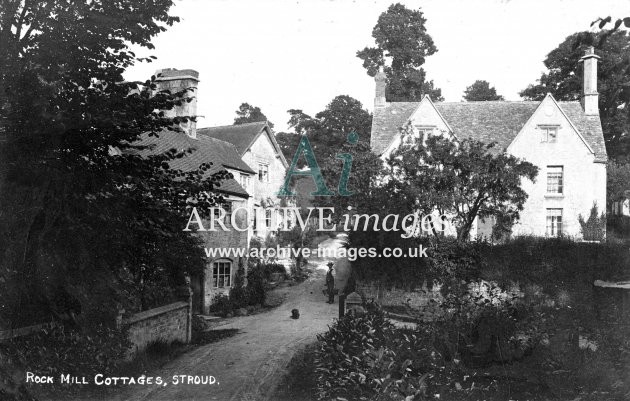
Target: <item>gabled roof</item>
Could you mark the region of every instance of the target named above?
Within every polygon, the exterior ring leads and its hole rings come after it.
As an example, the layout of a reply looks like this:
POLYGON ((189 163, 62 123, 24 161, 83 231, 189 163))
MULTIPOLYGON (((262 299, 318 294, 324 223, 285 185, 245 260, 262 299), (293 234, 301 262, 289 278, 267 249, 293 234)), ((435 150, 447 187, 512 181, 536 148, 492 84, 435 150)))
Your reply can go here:
POLYGON ((236 148, 241 157, 248 151, 261 134, 267 133, 273 147, 283 163, 287 168, 288 164, 267 122, 263 121, 236 125, 230 125, 214 127, 198 128, 197 133, 198 137, 204 136, 217 139, 223 141, 233 144, 236 148))
POLYGON ((255 173, 241 158, 236 148, 233 144, 213 138, 205 136, 198 136, 197 140, 208 144, 214 152, 217 158, 221 160, 221 164, 225 167, 234 169, 248 173, 253 174, 255 173))
MULTIPOLYGON (((231 168, 253 174, 255 173, 241 159, 233 145, 219 140, 207 138, 195 139, 191 138, 184 133, 169 131, 164 131, 157 137, 153 137, 146 134, 142 134, 139 144, 149 147, 136 152, 144 156, 161 154, 173 148, 179 151, 194 150, 181 158, 177 158, 170 161, 171 168, 181 170, 185 172, 196 170, 203 163, 212 163, 210 168, 206 171, 205 176, 209 176, 227 168, 231 168)), ((246 198, 250 196, 234 178, 222 181, 217 191, 246 198)))
MULTIPOLYGON (((486 142, 496 142, 501 149, 506 149, 511 143, 527 122, 541 102, 535 101, 482 101, 478 102, 449 102, 433 103, 436 108, 452 129, 454 135, 461 139, 468 138, 486 142)), ((419 105, 419 102, 391 102, 382 107, 375 108, 372 128, 371 145, 374 152, 380 155, 388 146, 419 105)), ((584 138, 588 145, 595 153, 596 161, 606 161, 607 157, 599 116, 586 116, 579 102, 572 102, 557 102, 561 109, 584 138)))

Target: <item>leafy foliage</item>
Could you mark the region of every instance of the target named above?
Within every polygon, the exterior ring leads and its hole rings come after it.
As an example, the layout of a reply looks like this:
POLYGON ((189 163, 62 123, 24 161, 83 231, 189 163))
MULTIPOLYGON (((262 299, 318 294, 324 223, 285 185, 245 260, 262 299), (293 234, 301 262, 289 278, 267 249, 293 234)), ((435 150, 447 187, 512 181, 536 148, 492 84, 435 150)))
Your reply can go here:
POLYGON ((235 117, 234 121, 234 125, 238 125, 247 123, 258 122, 268 122, 270 128, 273 128, 273 123, 269 122, 267 118, 260 108, 256 106, 251 105, 248 103, 242 103, 239 108, 236 112, 237 117, 235 117))
POLYGON ((621 200, 625 198, 624 192, 630 190, 630 163, 623 163, 612 161, 607 166, 607 198, 608 202, 612 202, 621 200))
POLYGON ((595 46, 596 54, 601 57, 598 67, 599 110, 608 154, 613 158, 621 160, 627 157, 630 151, 630 141, 627 136, 630 128, 630 109, 626 106, 630 99, 630 89, 627 84, 630 77, 630 59, 627 55, 630 49, 630 38, 626 31, 617 31, 613 32, 603 31, 598 33, 586 32, 575 33, 569 36, 548 54, 544 62, 549 71, 541 75, 538 83, 527 87, 520 94, 524 99, 540 100, 549 92, 558 100, 573 101, 581 98, 583 88, 582 79, 583 75, 580 60, 588 46, 595 46))
POLYGON ((381 14, 373 30, 372 35, 376 43, 376 47, 367 47, 357 53, 357 57, 363 60, 363 66, 367 71, 368 75, 375 76, 381 66, 387 77, 386 99, 391 102, 396 101, 419 101, 424 94, 428 95, 435 101, 443 100, 440 89, 434 87, 433 81, 427 81, 425 72, 422 67, 427 57, 437 52, 432 37, 427 33, 425 25, 426 19, 421 10, 410 10, 400 3, 396 3, 389 6, 386 12, 381 14))
POLYGON ((39 372, 39 374, 59 377, 60 374, 67 374, 85 376, 101 373, 106 375, 115 373, 128 354, 131 346, 129 342, 127 332, 102 325, 98 325, 85 332, 79 332, 72 330, 68 330, 61 326, 28 336, 15 338, 0 346, 0 353, 5 361, 14 366, 18 366, 26 371, 39 372))
POLYGON ((584 217, 580 214, 578 217, 578 220, 581 227, 581 231, 583 236, 583 239, 589 241, 602 241, 605 239, 606 227, 606 218, 604 214, 598 215, 598 208, 596 203, 594 203, 590 211, 588 219, 584 221, 584 217))
POLYGON ((0 107, 2 111, 2 145, 0 157, 0 208, 16 212, 0 216, 0 247, 3 303, 0 309, 0 318, 21 325, 53 315, 62 318, 80 312, 79 324, 85 324, 96 315, 103 322, 109 321, 119 307, 131 311, 153 306, 158 300, 157 294, 183 283, 184 273, 195 273, 205 266, 200 240, 180 230, 188 206, 211 206, 221 201, 215 190, 228 173, 208 174, 209 163, 204 163, 193 171, 181 171, 172 167, 174 160, 184 157, 190 150, 153 154, 142 141, 170 130, 182 134, 180 123, 192 120, 194 116, 166 117, 164 112, 190 101, 193 94, 189 88, 174 92, 159 90, 155 76, 143 82, 125 82, 122 75, 126 68, 152 58, 139 58, 128 48, 132 43, 151 50, 151 38, 179 20, 168 14, 171 0, 140 1, 126 0, 113 3, 52 1, 10 2, 1 11, 0 47, 4 54, 0 76, 0 107), (74 301, 62 303, 54 301, 61 298, 74 301))
POLYGON ((324 335, 318 335, 320 346, 316 353, 315 362, 317 377, 317 389, 320 400, 336 399, 359 400, 367 399, 380 400, 392 400, 423 399, 427 389, 426 379, 428 375, 424 373, 427 364, 438 358, 431 348, 427 349, 415 333, 405 333, 395 329, 393 325, 385 319, 383 312, 374 306, 368 305, 369 313, 359 316, 347 315, 340 319, 324 335))
POLYGON ((497 101, 504 100, 503 96, 497 94, 495 87, 490 87, 490 85, 487 81, 481 80, 477 80, 471 85, 467 87, 464 93, 464 99, 467 101, 497 101))
MULTIPOLYGON (((359 101, 347 95, 338 95, 323 110, 312 117, 300 110, 296 109, 287 110, 291 117, 287 125, 295 130, 295 134, 280 133, 276 137, 285 155, 288 160, 292 160, 301 134, 307 136, 321 165, 324 158, 328 158, 337 153, 339 147, 346 143, 348 134, 355 131, 359 136, 359 141, 368 143, 371 132, 372 116, 359 101)), ((304 159, 299 161, 303 165, 304 159)))
POLYGON ((486 144, 478 141, 465 139, 457 142, 441 135, 415 136, 412 127, 407 126, 403 132, 401 144, 387 159, 389 180, 386 185, 391 193, 396 194, 398 204, 404 205, 408 212, 421 212, 428 215, 437 209, 441 215, 454 216, 451 221, 456 225, 458 240, 467 240, 475 217, 483 218, 500 215, 513 221, 517 219, 528 194, 520 187, 523 178, 533 181, 539 169, 530 163, 496 150, 494 143, 486 144))

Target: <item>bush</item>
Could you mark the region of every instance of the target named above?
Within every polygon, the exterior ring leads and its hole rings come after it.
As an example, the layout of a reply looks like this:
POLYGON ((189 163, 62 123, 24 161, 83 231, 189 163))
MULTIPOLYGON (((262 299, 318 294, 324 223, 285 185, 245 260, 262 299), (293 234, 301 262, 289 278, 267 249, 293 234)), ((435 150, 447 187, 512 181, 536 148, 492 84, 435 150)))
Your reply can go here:
POLYGON ((210 307, 210 311, 217 313, 222 316, 225 317, 232 313, 235 308, 230 296, 222 294, 218 294, 214 299, 210 307))
POLYGON ((31 335, 13 339, 5 343, 0 344, 0 355, 6 356, 6 361, 11 365, 22 367, 24 370, 36 372, 42 375, 58 376, 62 373, 66 374, 86 376, 98 373, 111 374, 123 363, 131 346, 128 337, 127 331, 99 325, 89 330, 79 331, 67 329, 62 326, 31 335))
POLYGON ((382 311, 373 305, 368 305, 366 315, 347 315, 335 322, 328 332, 318 336, 320 345, 316 353, 315 361, 319 399, 324 400, 336 399, 359 400, 371 399, 376 400, 384 399, 389 400, 423 399, 426 394, 428 386, 427 379, 429 371, 439 371, 440 355, 432 345, 432 336, 430 332, 426 332, 397 329, 386 320, 382 311))
POLYGON ((606 218, 604 214, 598 215, 598 208, 596 203, 594 203, 591 209, 590 213, 589 218, 585 221, 581 214, 578 218, 584 240, 589 241, 603 241, 605 237, 606 231, 606 218))

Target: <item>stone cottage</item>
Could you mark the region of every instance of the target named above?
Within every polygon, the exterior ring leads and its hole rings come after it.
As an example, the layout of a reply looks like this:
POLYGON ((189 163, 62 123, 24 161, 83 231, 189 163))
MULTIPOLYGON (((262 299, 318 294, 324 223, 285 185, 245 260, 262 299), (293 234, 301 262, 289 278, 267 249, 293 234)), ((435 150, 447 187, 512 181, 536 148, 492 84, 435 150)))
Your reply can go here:
MULTIPOLYGON (((496 142, 500 148, 510 154, 528 161, 539 167, 539 174, 535 182, 524 180, 522 186, 529 196, 512 231, 513 235, 558 236, 582 237, 578 216, 588 217, 592 206, 596 203, 601 213, 606 207, 606 175, 607 157, 598 108, 597 75, 598 57, 590 47, 580 61, 583 65, 583 96, 581 101, 556 101, 550 93, 541 101, 432 102, 428 96, 417 102, 387 102, 385 98, 386 76, 381 72, 376 75, 376 94, 371 139, 372 150, 384 159, 400 144, 401 137, 400 128, 410 123, 417 133, 448 135, 456 140, 467 138, 488 142, 496 142)), ((471 235, 475 237, 491 235, 493 219, 475 223, 471 235)))
POLYGON ((285 179, 288 164, 267 122, 254 122, 247 124, 202 128, 197 131, 198 137, 205 137, 223 141, 233 144, 241 158, 255 173, 253 179, 245 177, 239 177, 241 184, 250 194, 249 206, 252 211, 251 217, 252 235, 264 239, 274 232, 279 218, 277 210, 272 209, 282 206, 281 199, 277 194, 285 179))
MULTIPOLYGON (((160 154, 172 149, 179 151, 193 150, 182 157, 171 161, 171 167, 184 171, 194 171, 203 163, 212 163, 210 169, 204 173, 208 176, 223 170, 230 172, 235 177, 222 181, 217 191, 226 202, 222 205, 227 214, 223 221, 228 230, 197 232, 207 248, 248 248, 250 237, 248 231, 236 230, 231 227, 231 213, 236 211, 235 222, 240 227, 246 227, 250 197, 246 183, 252 181, 256 173, 244 162, 235 146, 228 142, 198 134, 196 123, 192 122, 181 123, 180 127, 184 132, 169 131, 161 133, 158 138, 146 135, 142 137, 143 144, 149 146, 144 154, 160 154)), ((205 271, 201 275, 190 278, 193 289, 193 309, 195 313, 207 313, 216 296, 222 294, 227 295, 233 285, 240 263, 245 270, 247 266, 245 258, 231 257, 208 257, 205 271)), ((158 90, 179 91, 185 88, 196 88, 199 81, 197 72, 193 70, 164 69, 156 71, 158 90)), ((168 117, 197 115, 197 93, 188 93, 194 99, 166 112, 168 117)), ((186 222, 183 217, 182 229, 186 222)))

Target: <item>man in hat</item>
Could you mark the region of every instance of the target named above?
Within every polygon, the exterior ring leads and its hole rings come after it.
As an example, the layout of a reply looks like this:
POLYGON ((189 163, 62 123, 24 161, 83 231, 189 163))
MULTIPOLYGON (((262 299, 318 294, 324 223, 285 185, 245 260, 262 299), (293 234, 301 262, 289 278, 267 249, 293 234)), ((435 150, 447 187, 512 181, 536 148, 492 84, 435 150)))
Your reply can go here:
POLYGON ((332 271, 333 271, 333 267, 334 263, 330 261, 327 265, 329 269, 326 276, 326 284, 327 288, 328 296, 329 297, 327 303, 331 303, 330 304, 334 303, 334 279, 332 271))

